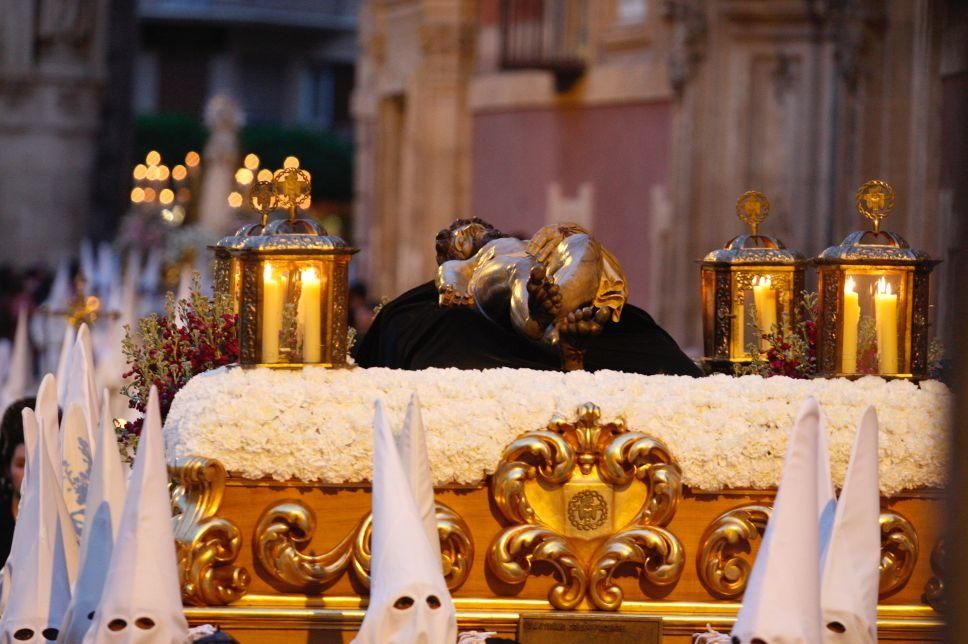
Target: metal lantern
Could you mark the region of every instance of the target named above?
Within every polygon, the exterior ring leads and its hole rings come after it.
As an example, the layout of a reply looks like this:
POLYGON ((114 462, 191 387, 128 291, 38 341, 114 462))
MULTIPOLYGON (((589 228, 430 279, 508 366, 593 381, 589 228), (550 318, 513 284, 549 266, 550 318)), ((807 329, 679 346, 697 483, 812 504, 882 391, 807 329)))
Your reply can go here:
POLYGON ((710 252, 701 262, 701 288, 704 343, 704 362, 708 370, 731 372, 734 364, 750 362, 752 351, 766 350, 762 337, 777 328, 788 328, 798 323, 806 259, 797 252, 789 250, 776 238, 759 234, 759 226, 769 214, 769 202, 763 193, 749 190, 736 201, 737 217, 751 227, 751 233, 737 236, 720 249, 710 252))
POLYGON ((241 267, 238 257, 232 252, 241 250, 249 237, 262 235, 268 222, 268 214, 278 207, 278 200, 273 181, 259 181, 252 185, 248 198, 250 207, 261 214, 261 222, 244 225, 233 235, 222 238, 211 248, 214 254, 213 273, 214 292, 217 296, 230 298, 233 312, 238 313, 241 290, 241 267))
POLYGON ((289 209, 289 217, 267 223, 261 234, 247 237, 240 248, 229 251, 238 261, 241 278, 239 318, 240 363, 244 365, 289 366, 308 364, 340 366, 345 364, 347 347, 348 268, 351 256, 357 249, 351 248, 339 237, 329 235, 317 222, 295 217, 296 207, 309 199, 310 181, 307 173, 294 167, 275 172, 272 182, 279 205, 289 209))
POLYGON ((854 231, 839 245, 828 248, 816 259, 819 273, 819 300, 818 371, 821 376, 850 376, 873 374, 891 377, 926 378, 928 366, 929 277, 932 270, 940 262, 913 248, 898 234, 880 229, 880 222, 894 207, 895 195, 891 184, 880 180, 871 180, 857 191, 856 204, 858 212, 872 222, 872 230, 854 231))

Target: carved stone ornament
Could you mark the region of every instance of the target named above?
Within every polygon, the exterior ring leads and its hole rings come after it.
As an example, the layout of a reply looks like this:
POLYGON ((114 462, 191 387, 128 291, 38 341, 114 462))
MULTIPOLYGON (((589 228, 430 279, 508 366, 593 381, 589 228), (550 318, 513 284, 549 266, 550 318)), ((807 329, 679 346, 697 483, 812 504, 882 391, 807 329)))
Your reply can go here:
POLYGON ((507 446, 491 482, 491 497, 503 518, 511 524, 499 533, 488 549, 487 560, 491 572, 504 583, 524 584, 537 561, 552 565, 558 582, 548 592, 549 602, 557 609, 575 609, 586 596, 598 610, 617 610, 623 602, 623 590, 613 582, 613 574, 626 563, 637 567, 642 585, 667 586, 677 583, 686 561, 680 539, 664 528, 673 517, 681 497, 681 471, 665 444, 644 434, 627 430, 622 421, 600 423, 600 408, 588 402, 578 409, 575 421, 554 420, 546 429, 525 433, 507 446))
MULTIPOLYGON (((715 598, 738 600, 745 590, 753 566, 752 545, 763 538, 772 510, 771 505, 747 504, 722 513, 707 526, 701 538, 696 563, 698 576, 703 587, 715 598)), ((886 509, 880 514, 881 550, 879 596, 883 598, 903 588, 911 578, 918 556, 918 538, 913 525, 904 516, 886 509)))
MULTIPOLYGON (((371 540, 372 514, 366 515, 355 528, 329 550, 320 554, 309 554, 305 552, 316 531, 316 515, 309 506, 298 500, 287 500, 269 506, 262 514, 257 524, 254 538, 256 559, 274 580, 302 591, 310 591, 335 582, 351 565, 355 578, 368 589, 370 584, 371 540)), ((439 503, 435 505, 442 555, 442 565, 444 576, 450 590, 458 589, 468 577, 474 554, 474 546, 469 528, 462 518, 448 506, 439 503)))
POLYGON ((241 533, 236 525, 228 520, 217 516, 225 487, 226 471, 219 461, 198 457, 177 459, 168 469, 173 484, 172 503, 176 511, 173 523, 183 600, 189 604, 203 606, 225 605, 242 597, 248 589, 250 576, 246 569, 234 565, 242 545, 241 533))

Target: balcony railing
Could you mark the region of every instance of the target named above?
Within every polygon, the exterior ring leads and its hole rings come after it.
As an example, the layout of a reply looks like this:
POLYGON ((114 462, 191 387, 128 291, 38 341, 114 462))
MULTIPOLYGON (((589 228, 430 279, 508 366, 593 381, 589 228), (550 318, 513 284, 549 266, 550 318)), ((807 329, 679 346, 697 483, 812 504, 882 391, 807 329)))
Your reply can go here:
POLYGON ((501 0, 501 61, 503 69, 541 69, 553 72, 556 80, 556 86, 559 91, 566 90, 584 73, 586 66, 587 31, 589 0, 501 0))

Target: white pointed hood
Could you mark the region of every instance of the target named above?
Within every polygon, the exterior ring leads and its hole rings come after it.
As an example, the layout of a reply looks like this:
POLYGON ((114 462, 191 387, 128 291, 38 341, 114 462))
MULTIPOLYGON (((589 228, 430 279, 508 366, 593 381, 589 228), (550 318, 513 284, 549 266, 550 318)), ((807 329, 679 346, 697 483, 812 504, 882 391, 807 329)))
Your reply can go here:
POLYGON ((10 361, 6 379, 3 384, 2 399, 4 408, 19 399, 31 394, 34 383, 32 353, 28 336, 28 316, 26 308, 21 308, 18 317, 13 346, 10 356, 10 361))
POLYGON ((66 309, 72 297, 72 287, 70 277, 70 262, 66 259, 62 259, 58 264, 54 278, 47 298, 45 299, 44 304, 50 310, 57 311, 66 309))
POLYGON ((820 412, 820 422, 818 430, 818 461, 817 466, 818 520, 820 556, 821 569, 833 528, 834 518, 837 506, 837 499, 831 473, 829 455, 827 425, 827 416, 821 407, 820 412))
POLYGON ((65 397, 62 401, 62 407, 67 408, 73 404, 79 405, 83 411, 86 423, 87 436, 93 441, 99 422, 99 409, 100 403, 96 381, 91 334, 87 324, 81 324, 77 332, 69 363, 69 368, 66 374, 67 383, 65 389, 65 397))
POLYGON ((403 467, 409 481, 421 522, 424 527, 429 542, 438 560, 441 556, 432 474, 427 451, 426 438, 418 397, 415 392, 411 397, 403 428, 396 441, 403 467))
POLYGON ((58 504, 61 499, 60 486, 43 444, 49 437, 39 431, 36 449, 32 453, 27 474, 30 478, 17 521, 17 530, 29 535, 28 543, 22 545, 11 559, 9 567, 11 590, 0 624, 0 644, 41 643, 56 638, 70 600, 70 586, 63 535, 71 527, 62 525, 58 504))
POLYGON ((71 370, 71 365, 76 337, 76 332, 72 325, 66 324, 64 328, 64 334, 58 359, 56 370, 56 379, 58 386, 56 391, 58 404, 63 405, 66 400, 67 394, 68 375, 71 370))
MULTIPOLYGON (((24 522, 15 522, 8 558, 0 572, 0 614, 5 612, 11 591, 11 563, 22 558, 24 549, 29 546, 35 538, 34 534, 28 532, 33 528, 24 522)), ((31 474, 31 462, 38 447, 40 429, 34 411, 25 407, 22 412, 24 442, 25 448, 25 472, 21 487, 21 509, 27 496, 31 474)))
POLYGON ((94 622, 82 641, 93 644, 183 644, 188 636, 188 624, 183 614, 174 539, 160 411, 157 390, 152 387, 115 546, 112 553, 101 600, 96 610, 94 622))
POLYGON ((126 496, 126 469, 122 462, 112 421, 110 417, 108 392, 104 390, 101 419, 96 445, 96 457, 92 466, 87 494, 84 526, 81 541, 79 571, 70 606, 66 614, 58 642, 73 643, 81 642, 93 623, 90 615, 95 612, 102 595, 126 496))
POLYGON ((62 481, 62 492, 74 538, 79 542, 84 521, 86 499, 89 485, 90 471, 93 455, 93 446, 88 437, 87 424, 81 406, 72 403, 63 415, 60 434, 61 444, 60 476, 62 481))
POLYGON ((874 407, 867 407, 857 432, 843 487, 837 507, 832 534, 822 572, 821 595, 823 641, 830 644, 845 643, 865 643, 877 641, 877 608, 881 551, 879 521, 880 509, 878 466, 878 421, 874 407))
POLYGON ((813 644, 820 641, 819 552, 818 509, 818 453, 821 413, 817 401, 811 397, 802 405, 789 439, 782 476, 775 500, 774 509, 753 567, 737 620, 732 631, 733 641, 738 644, 750 644, 755 638, 773 644, 813 644))
POLYGON ((389 425, 381 403, 377 401, 374 420, 373 507, 373 521, 371 541, 371 591, 370 602, 360 630, 354 641, 360 644, 448 644, 456 642, 457 634, 456 614, 441 569, 440 561, 429 543, 389 425))

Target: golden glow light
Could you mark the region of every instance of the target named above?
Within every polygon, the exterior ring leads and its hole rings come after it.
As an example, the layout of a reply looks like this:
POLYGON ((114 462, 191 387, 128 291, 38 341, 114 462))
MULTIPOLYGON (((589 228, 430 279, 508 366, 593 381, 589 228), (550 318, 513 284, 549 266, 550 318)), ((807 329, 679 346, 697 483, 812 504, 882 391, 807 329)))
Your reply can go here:
POLYGON ((253 178, 253 173, 251 169, 245 168, 239 168, 235 174, 235 179, 239 184, 243 185, 247 185, 252 182, 253 178))
POLYGON ((166 205, 171 204, 174 200, 174 193, 170 188, 165 188, 160 191, 159 196, 159 200, 161 204, 166 205))
POLYGON ((147 168, 146 173, 146 178, 150 181, 154 181, 158 180, 159 176, 159 169, 156 165, 152 165, 147 168))
POLYGON ((236 208, 240 208, 243 202, 243 198, 241 194, 236 191, 232 191, 228 196, 228 203, 231 207, 236 208))
POLYGON ((270 170, 265 168, 258 171, 257 178, 260 181, 271 181, 273 177, 273 172, 270 170))
POLYGON ((245 168, 254 171, 259 167, 260 161, 259 157, 255 153, 250 153, 245 156, 244 163, 245 168))
POLYGON ((187 170, 184 165, 178 164, 173 167, 171 171, 171 175, 173 179, 177 181, 181 181, 185 179, 187 175, 187 170))
POLYGON ((156 192, 154 188, 149 187, 144 189, 144 202, 151 202, 155 200, 156 196, 156 192))
POLYGON ((158 179, 162 181, 166 181, 170 175, 170 169, 165 165, 160 165, 158 168, 158 179))
POLYGON ((185 161, 185 165, 190 168, 194 168, 199 164, 200 160, 200 155, 195 151, 190 151, 186 154, 185 161))
POLYGON ((284 160, 283 167, 286 168, 299 168, 300 163, 298 158, 294 156, 289 156, 284 160))
POLYGON ((135 180, 141 180, 145 179, 147 172, 147 167, 143 164, 137 164, 133 171, 133 176, 135 180))
POLYGON ((143 188, 139 187, 134 187, 131 192, 130 198, 133 203, 141 203, 145 198, 145 192, 143 188))
POLYGON ((887 281, 885 276, 882 276, 878 281, 876 285, 876 290, 877 294, 884 295, 892 295, 892 290, 890 282, 887 281))
POLYGON ((146 162, 149 166, 153 166, 158 165, 161 161, 161 156, 159 152, 155 150, 150 150, 146 156, 146 162))

